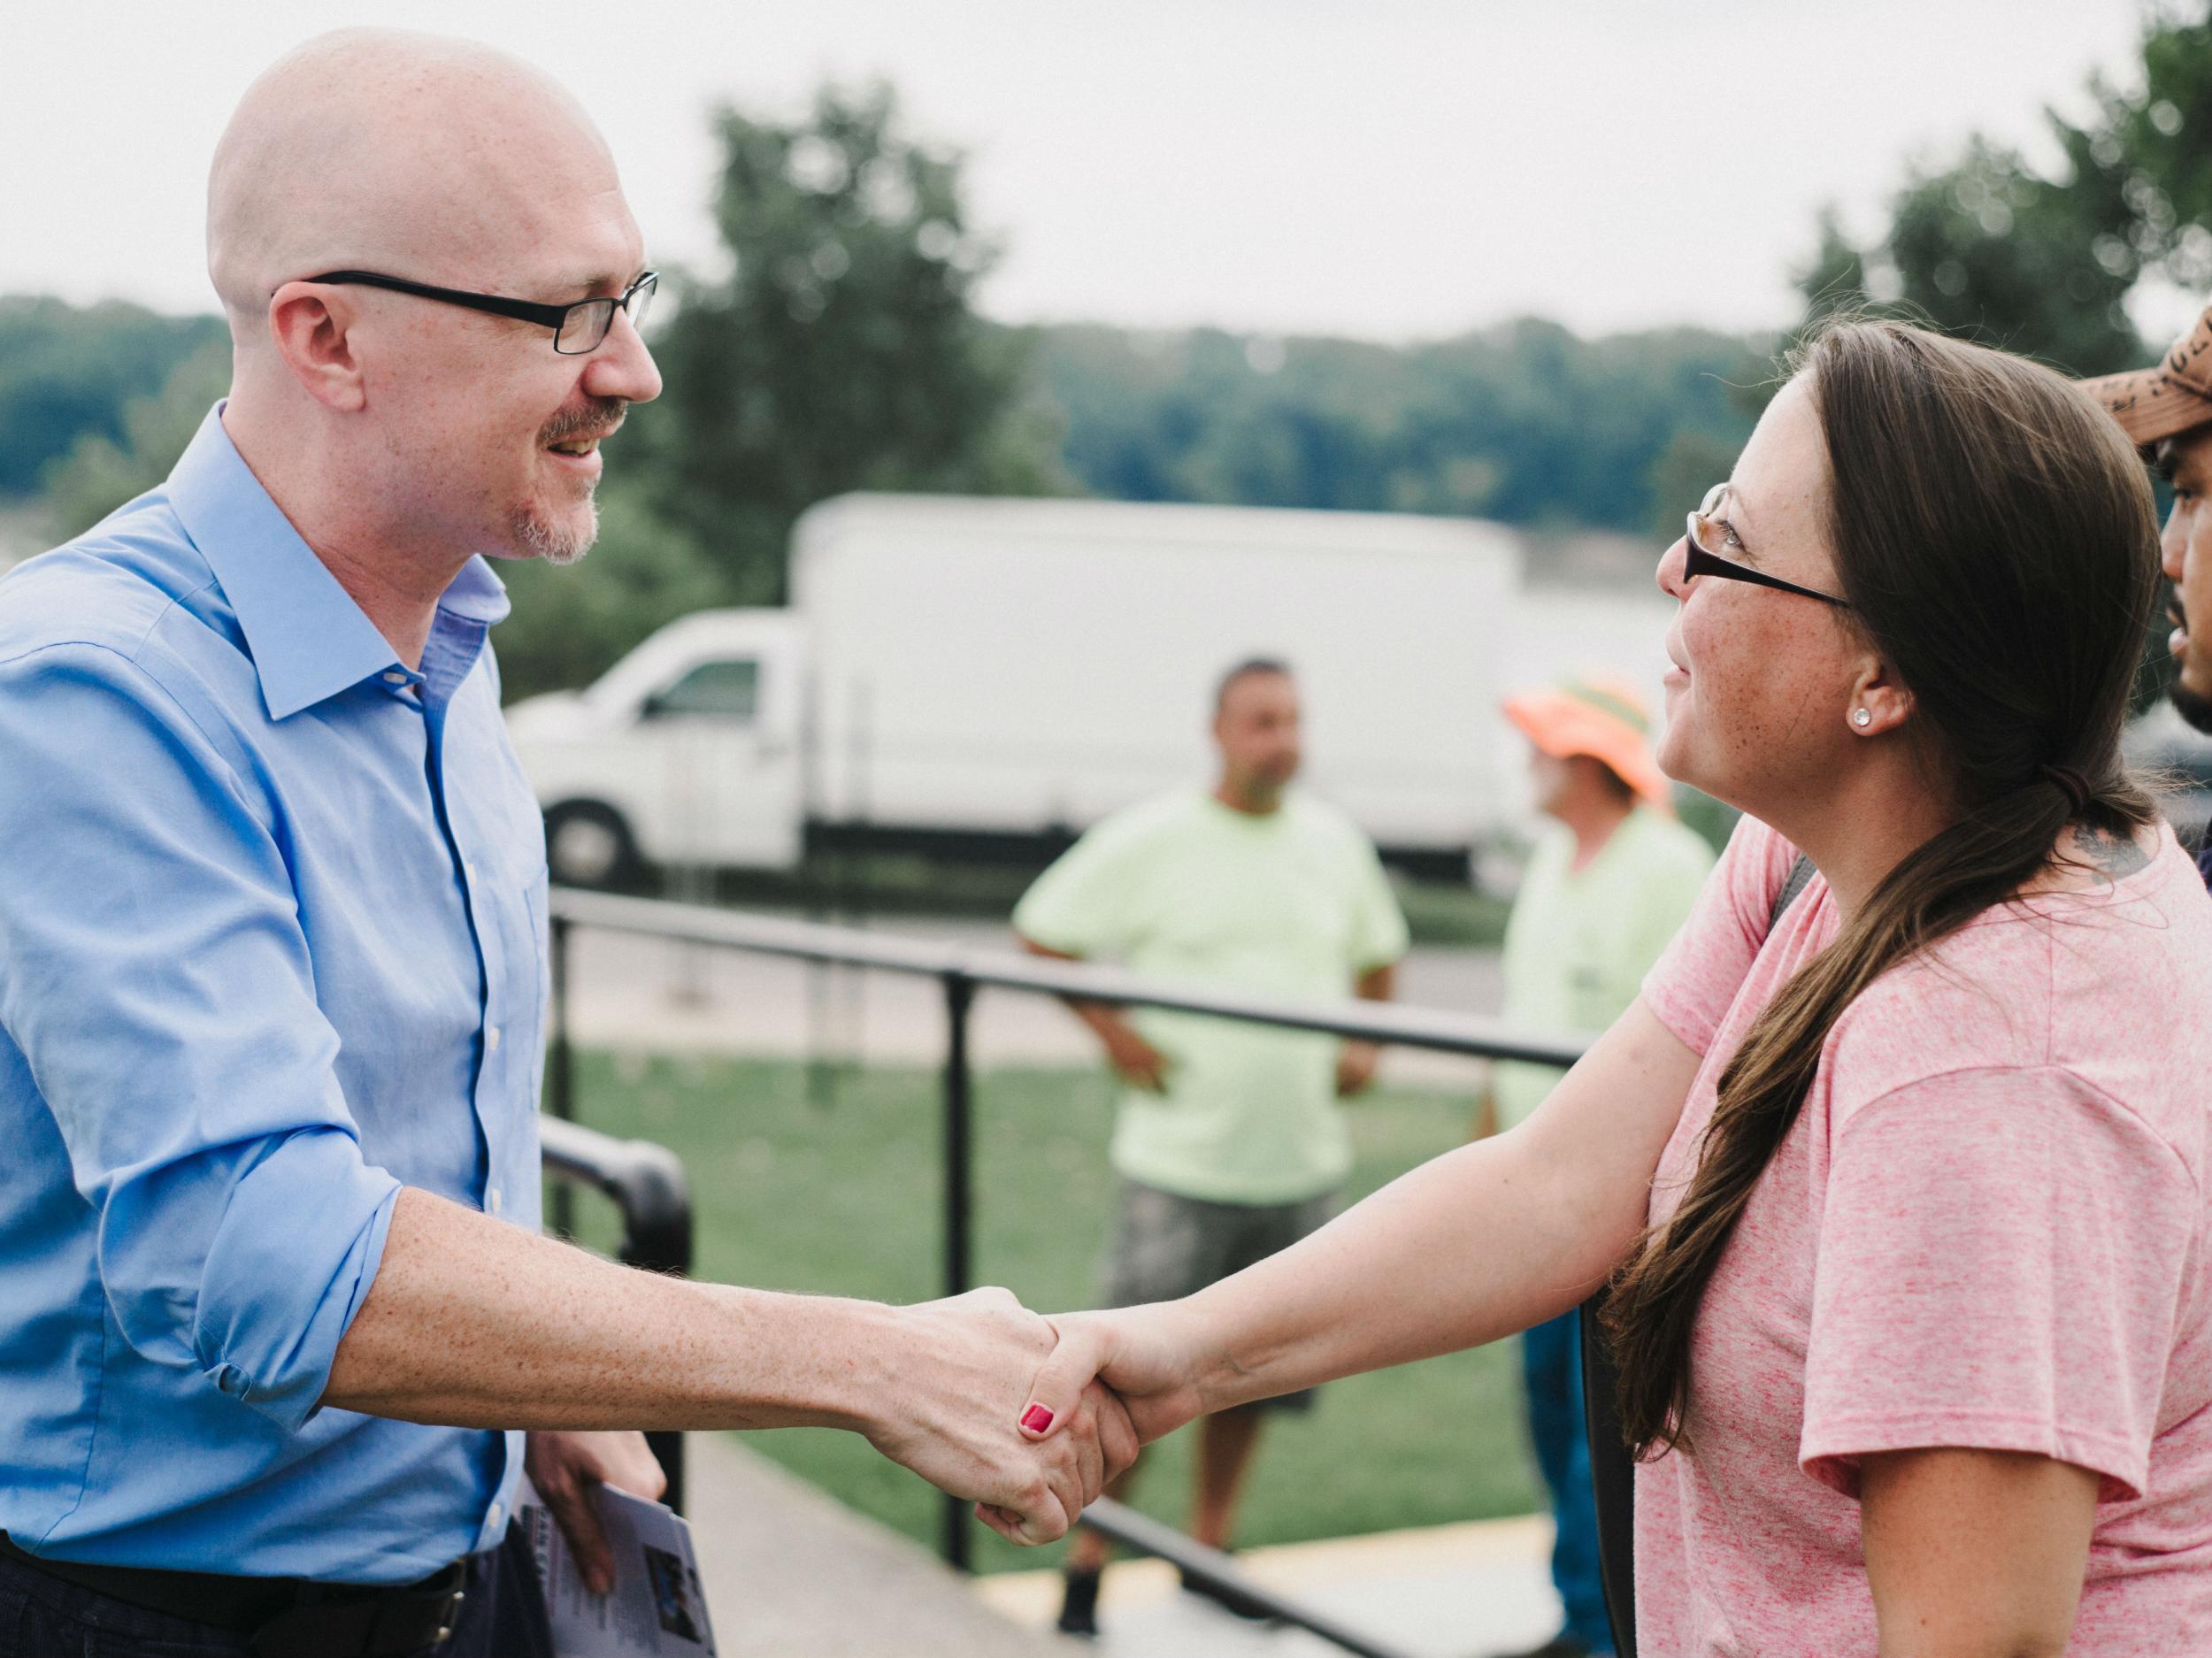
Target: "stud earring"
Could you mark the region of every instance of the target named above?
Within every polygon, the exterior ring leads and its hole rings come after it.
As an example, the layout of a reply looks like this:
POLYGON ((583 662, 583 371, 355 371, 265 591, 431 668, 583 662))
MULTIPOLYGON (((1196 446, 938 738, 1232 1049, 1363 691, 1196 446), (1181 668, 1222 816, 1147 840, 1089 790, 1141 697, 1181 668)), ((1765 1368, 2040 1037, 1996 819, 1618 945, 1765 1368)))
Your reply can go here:
POLYGON ((1857 727, 1863 730, 1870 725, 1872 718, 1870 710, 1863 707, 1855 710, 1852 716, 1852 723, 1857 727))

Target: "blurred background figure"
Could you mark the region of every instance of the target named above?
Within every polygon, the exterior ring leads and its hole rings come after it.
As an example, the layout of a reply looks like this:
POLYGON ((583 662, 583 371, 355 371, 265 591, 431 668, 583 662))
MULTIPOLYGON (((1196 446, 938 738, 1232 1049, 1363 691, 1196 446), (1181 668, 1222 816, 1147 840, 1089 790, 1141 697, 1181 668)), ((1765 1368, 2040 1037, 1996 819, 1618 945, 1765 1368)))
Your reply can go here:
MULTIPOLYGON (((1113 956, 1145 977, 1300 999, 1388 999, 1409 934, 1371 842, 1336 810, 1289 788, 1302 762, 1300 694, 1287 664, 1256 657, 1233 667, 1218 684, 1212 730, 1221 767, 1212 791, 1179 790, 1105 818, 1041 877, 1015 910, 1014 926, 1030 951, 1066 959, 1113 956)), ((1370 1085, 1378 1060, 1374 1046, 1156 1010, 1129 1017, 1107 1006, 1077 1004, 1124 1085, 1110 1156, 1121 1185, 1117 1222, 1101 1270, 1100 1303, 1129 1306, 1186 1295, 1284 1247, 1324 1224, 1352 1163, 1350 1139, 1336 1101, 1370 1085)), ((1310 1392, 1202 1420, 1190 1534, 1212 1547, 1230 1546, 1240 1490, 1257 1441, 1261 1409, 1308 1409, 1310 1392)), ((1095 1605, 1107 1545, 1086 1531, 1071 1548, 1060 1628, 1077 1634, 1095 1632, 1095 1605)), ((1233 1597, 1216 1597, 1241 1616, 1256 1609, 1233 1597)))
MULTIPOLYGON (((1535 805, 1552 821, 1537 844, 1517 895, 1505 938, 1503 1018, 1517 1030, 1601 1032, 1632 1003, 1647 972, 1689 913, 1714 857, 1706 842, 1671 815, 1669 784, 1650 754, 1648 711, 1633 687, 1594 675, 1508 698, 1503 712, 1528 740, 1535 805)), ((1576 1658, 1614 1651, 1601 1588, 1588 1449, 1584 1429, 1578 1316, 1572 1311, 1525 1331, 1521 1347, 1531 1441, 1556 1519, 1551 1575, 1565 1609, 1563 1630, 1526 1658, 1576 1658)), ((1548 1067, 1501 1063, 1477 1110, 1476 1139, 1516 1126, 1539 1105, 1561 1075, 1548 1067)))

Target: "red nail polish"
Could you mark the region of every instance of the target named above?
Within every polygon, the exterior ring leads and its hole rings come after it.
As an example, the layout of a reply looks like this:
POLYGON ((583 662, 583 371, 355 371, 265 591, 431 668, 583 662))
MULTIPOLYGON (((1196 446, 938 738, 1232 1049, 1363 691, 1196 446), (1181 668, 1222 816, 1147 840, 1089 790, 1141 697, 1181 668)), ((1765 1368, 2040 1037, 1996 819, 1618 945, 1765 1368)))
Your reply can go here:
POLYGON ((1055 1414, 1040 1404, 1033 1404, 1021 1417, 1021 1425, 1032 1432, 1041 1433, 1047 1431, 1055 1420, 1055 1414))

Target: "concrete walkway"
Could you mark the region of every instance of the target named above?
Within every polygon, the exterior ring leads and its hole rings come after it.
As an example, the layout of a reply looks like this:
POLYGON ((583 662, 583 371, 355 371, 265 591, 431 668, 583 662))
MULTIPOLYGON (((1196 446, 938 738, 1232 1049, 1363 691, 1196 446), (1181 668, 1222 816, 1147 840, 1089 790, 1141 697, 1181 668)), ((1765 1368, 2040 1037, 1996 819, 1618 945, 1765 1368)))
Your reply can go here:
MULTIPOLYGON (((1557 1631, 1561 1614, 1547 1570, 1551 1529, 1547 1518, 1528 1516, 1250 1550, 1241 1558, 1255 1577, 1416 1658, 1466 1658, 1531 1647, 1557 1631)), ((1323 1658, 1341 1650, 1299 1630, 1242 1621, 1181 1588, 1172 1568, 1156 1561, 1126 1561, 1110 1566, 1102 1588, 1099 1639, 1088 1648, 1101 1658, 1323 1658)), ((1012 1619, 1035 1629, 1048 1629, 1058 1612, 1061 1583, 1056 1571, 997 1576, 979 1580, 975 1593, 1012 1619)))
POLYGON ((910 1540, 857 1514, 726 1435, 697 1432, 687 1437, 687 1504, 695 1551, 719 1651, 726 1658, 1076 1658, 1086 1647, 1010 1619, 974 1593, 970 1581, 950 1571, 910 1540))
MULTIPOLYGON (((965 1579, 949 1571, 913 1541, 848 1509, 726 1434, 688 1436, 689 1519, 719 1648, 726 1658, 1325 1658, 1340 1650, 1294 1629, 1245 1623, 1179 1588, 1171 1568, 1154 1561, 1118 1562, 1105 1578, 1097 1643, 1072 1642, 1050 1631, 1059 1604, 1059 1576, 1053 1570, 965 1579)), ((1532 1646, 1556 1630, 1559 1613, 1546 1570, 1549 1523, 1532 1516, 1253 1550, 1244 1559, 1255 1576, 1418 1658, 1462 1658, 1532 1646)))

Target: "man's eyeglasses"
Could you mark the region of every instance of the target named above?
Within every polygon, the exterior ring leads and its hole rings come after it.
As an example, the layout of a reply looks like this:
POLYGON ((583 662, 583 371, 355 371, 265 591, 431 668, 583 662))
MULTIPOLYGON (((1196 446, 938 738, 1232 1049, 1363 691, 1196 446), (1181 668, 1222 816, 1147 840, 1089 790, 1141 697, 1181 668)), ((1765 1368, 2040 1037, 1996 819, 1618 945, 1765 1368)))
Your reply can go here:
POLYGON ((610 333, 617 310, 626 311, 634 328, 641 330, 657 283, 657 272, 647 271, 619 296, 588 299, 565 305, 546 304, 434 286, 365 271, 341 270, 306 279, 319 283, 366 285, 530 322, 554 329, 556 352, 571 355, 587 354, 596 349, 610 333))
POLYGON ((1717 555, 1710 548, 1728 530, 1725 522, 1716 518, 1730 487, 1724 483, 1712 487, 1699 507, 1687 515, 1684 576, 1686 580, 1705 575, 1746 582, 1813 598, 1840 608, 1852 608, 1845 599, 1779 579, 1717 555))

